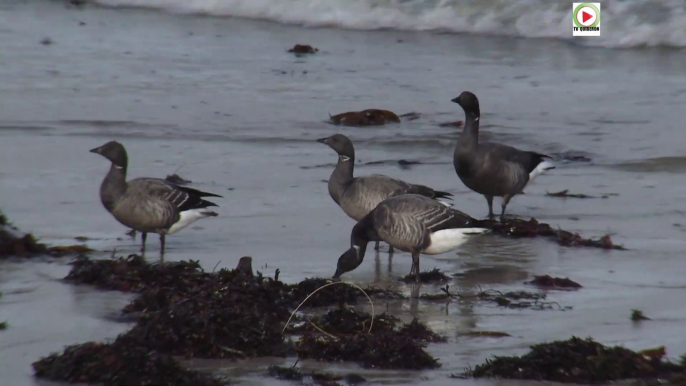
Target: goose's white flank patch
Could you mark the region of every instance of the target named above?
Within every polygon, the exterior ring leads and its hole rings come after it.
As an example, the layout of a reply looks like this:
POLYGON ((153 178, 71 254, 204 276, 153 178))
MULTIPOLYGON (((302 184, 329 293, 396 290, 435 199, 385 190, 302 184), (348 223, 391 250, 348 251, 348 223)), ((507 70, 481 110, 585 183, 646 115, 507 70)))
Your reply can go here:
POLYGON ((552 163, 547 161, 542 161, 530 174, 528 183, 531 183, 534 179, 536 177, 544 173, 548 170, 556 168, 554 167, 556 166, 552 163))
POLYGON ((166 234, 172 234, 177 232, 183 229, 192 223, 202 218, 209 217, 215 214, 211 210, 204 208, 199 209, 193 209, 180 212, 180 217, 178 221, 172 225, 166 234))
POLYGON ((424 254, 433 255, 444 253, 456 248, 468 240, 475 235, 482 234, 487 232, 490 230, 483 228, 458 228, 454 229, 447 229, 438 231, 431 234, 430 237, 431 242, 429 247, 423 251, 424 254))

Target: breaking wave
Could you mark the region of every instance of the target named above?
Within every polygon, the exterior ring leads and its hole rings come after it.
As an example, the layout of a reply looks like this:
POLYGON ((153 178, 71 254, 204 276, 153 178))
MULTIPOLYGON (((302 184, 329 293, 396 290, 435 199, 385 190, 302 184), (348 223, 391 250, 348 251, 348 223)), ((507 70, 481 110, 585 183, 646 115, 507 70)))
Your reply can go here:
MULTIPOLYGON (((201 14, 259 19, 310 26, 325 26, 367 30, 378 29, 391 29, 425 31, 440 31, 535 38, 571 39, 572 13, 572 1, 546 0, 94 0, 101 5, 111 7, 138 7, 158 9, 176 13, 201 14)), ((686 47, 686 0, 606 0, 601 3, 601 37, 583 38, 582 42, 587 45, 618 48, 656 46, 686 47)))

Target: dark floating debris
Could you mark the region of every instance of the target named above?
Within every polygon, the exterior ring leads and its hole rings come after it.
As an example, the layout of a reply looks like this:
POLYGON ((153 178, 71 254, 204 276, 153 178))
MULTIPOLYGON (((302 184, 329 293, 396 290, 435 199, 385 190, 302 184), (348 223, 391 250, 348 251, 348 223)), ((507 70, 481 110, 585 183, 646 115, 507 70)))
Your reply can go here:
POLYGON ((399 117, 404 118, 409 121, 416 120, 420 118, 421 116, 421 114, 417 112, 409 112, 411 113, 406 113, 399 116, 399 117))
POLYGON ((184 185, 192 183, 192 181, 184 179, 177 174, 173 174, 171 175, 167 175, 165 179, 165 181, 178 185, 184 185))
POLYGON ((478 331, 472 331, 460 333, 458 334, 459 336, 474 337, 490 337, 495 338, 506 337, 510 337, 511 335, 507 333, 498 331, 480 331, 476 330, 478 331))
POLYGON ((623 246, 614 244, 608 234, 598 239, 585 239, 578 234, 558 229, 553 229, 549 224, 543 223, 539 223, 536 219, 532 218, 530 220, 516 219, 506 219, 505 224, 495 220, 482 220, 480 225, 485 227, 500 235, 515 237, 545 237, 554 240, 561 246, 577 247, 581 246, 605 249, 626 250, 623 246))
POLYGON ((343 381, 349 385, 356 385, 364 383, 368 381, 360 375, 353 373, 342 376, 313 371, 305 371, 297 367, 297 363, 291 367, 286 367, 273 365, 268 368, 267 375, 279 379, 301 382, 307 377, 311 378, 312 382, 311 384, 325 386, 341 385, 336 381, 343 381))
POLYGON ((299 54, 313 54, 319 51, 317 48, 313 48, 313 47, 309 45, 305 45, 297 44, 292 48, 287 51, 289 52, 299 54))
POLYGON ((529 353, 520 357, 497 357, 477 366, 470 372, 464 374, 475 378, 492 377, 511 379, 541 380, 567 383, 595 384, 627 379, 661 379, 679 378, 683 382, 685 367, 641 354, 622 347, 608 347, 589 339, 572 338, 568 340, 534 345, 529 353))
POLYGON ((582 199, 599 198, 605 199, 609 198, 609 195, 596 196, 592 196, 584 194, 572 194, 568 193, 568 190, 561 190, 563 191, 556 192, 550 193, 552 192, 546 192, 546 196, 552 197, 567 198, 578 198, 582 199))
POLYGON ((463 126, 464 122, 460 120, 456 121, 447 122, 439 123, 438 126, 440 127, 459 127, 463 126))
POLYGON ((44 37, 39 43, 46 46, 51 45, 55 42, 49 37, 44 37))
POLYGON ((475 302, 477 301, 491 303, 497 306, 515 309, 551 310, 552 309, 567 310, 572 308, 568 306, 564 307, 556 302, 550 302, 544 301, 547 295, 524 291, 519 291, 503 292, 491 289, 481 291, 471 294, 459 294, 450 292, 449 285, 441 288, 442 293, 438 294, 422 294, 418 299, 428 301, 448 301, 453 300, 466 302, 467 301, 475 302))
POLYGON ((637 309, 632 309, 631 316, 631 320, 635 322, 646 320, 651 320, 650 318, 646 317, 642 311, 637 309))
POLYGON ((68 246, 55 246, 47 248, 47 254, 52 256, 59 257, 73 255, 83 255, 94 250, 84 245, 70 245, 68 246))
MULTIPOLYGON (((425 284, 432 283, 445 283, 453 280, 435 267, 433 270, 420 272, 419 276, 420 282, 425 284)), ((409 274, 400 280, 406 283, 415 283, 416 279, 414 274, 409 274)))
POLYGON ((580 284, 571 280, 572 279, 566 278, 552 277, 548 275, 542 276, 535 276, 533 280, 527 283, 540 287, 547 288, 583 288, 580 284))
POLYGON ((590 153, 583 152, 581 151, 570 150, 560 153, 554 155, 562 161, 571 162, 591 162, 590 153))
POLYGON ((91 342, 67 347, 61 354, 52 354, 33 363, 33 367, 37 377, 58 381, 73 383, 92 383, 116 386, 137 385, 216 386, 225 385, 225 382, 211 376, 182 368, 178 362, 170 356, 152 352, 121 337, 109 344, 91 342))
POLYGON ((396 114, 388 110, 374 109, 367 109, 367 110, 352 112, 348 112, 330 116, 330 120, 333 124, 347 126, 377 126, 384 125, 388 123, 399 123, 400 119, 396 114))
POLYGON ((383 165, 385 164, 390 165, 396 164, 400 166, 406 170, 409 166, 422 164, 422 162, 418 161, 401 159, 399 160, 389 160, 369 161, 362 164, 365 165, 369 166, 374 165, 383 165))

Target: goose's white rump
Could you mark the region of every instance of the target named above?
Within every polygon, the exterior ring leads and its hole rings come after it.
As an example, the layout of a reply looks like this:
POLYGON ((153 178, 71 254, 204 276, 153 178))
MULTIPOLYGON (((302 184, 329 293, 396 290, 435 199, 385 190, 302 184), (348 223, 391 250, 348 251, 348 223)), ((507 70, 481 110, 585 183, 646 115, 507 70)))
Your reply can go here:
POLYGON ((531 183, 536 177, 542 174, 551 169, 552 169, 556 168, 554 164, 548 161, 544 161, 539 164, 536 167, 529 175, 529 180, 527 184, 527 185, 531 183))
POLYGON ((455 228, 451 229, 447 229, 438 231, 430 234, 431 245, 421 253, 425 253, 423 254, 434 255, 444 253, 456 248, 467 241, 474 236, 488 232, 490 230, 483 228, 455 228))
POLYGON ((201 208, 199 209, 193 209, 180 212, 180 216, 179 220, 170 227, 166 234, 170 235, 179 231, 190 225, 192 223, 202 218, 213 216, 217 216, 218 214, 206 208, 201 208))

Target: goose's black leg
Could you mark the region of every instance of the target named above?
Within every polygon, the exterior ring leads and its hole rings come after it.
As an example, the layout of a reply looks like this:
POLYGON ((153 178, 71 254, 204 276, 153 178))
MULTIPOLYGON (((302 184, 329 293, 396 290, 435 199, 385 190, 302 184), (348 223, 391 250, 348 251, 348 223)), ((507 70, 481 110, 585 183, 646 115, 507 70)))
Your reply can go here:
POLYGON ((394 252, 394 249, 389 243, 389 248, 388 252, 391 256, 394 252))
POLYGON ((161 247, 160 252, 160 256, 161 262, 164 262, 165 241, 165 236, 166 235, 162 234, 160 236, 160 243, 161 247))
POLYGON ((141 253, 144 257, 146 246, 146 242, 147 234, 146 232, 142 232, 141 236, 142 240, 141 253))
POLYGON ((493 210, 493 196, 485 196, 485 197, 487 201, 489 210, 488 217, 491 220, 495 218, 495 216, 493 210))
POLYGON ((420 281, 419 260, 419 254, 418 252, 414 252, 412 253, 413 265, 412 270, 414 271, 415 275, 415 279, 416 283, 419 283, 420 281))
POLYGON ((380 247, 379 244, 380 244, 378 240, 377 242, 376 240, 374 250, 377 251, 378 251, 380 247))
POLYGON ((500 220, 503 223, 505 223, 505 213, 506 207, 510 200, 512 196, 510 195, 505 195, 504 197, 503 195, 502 210, 500 220))

